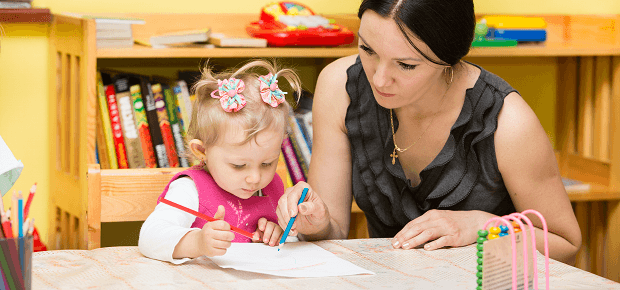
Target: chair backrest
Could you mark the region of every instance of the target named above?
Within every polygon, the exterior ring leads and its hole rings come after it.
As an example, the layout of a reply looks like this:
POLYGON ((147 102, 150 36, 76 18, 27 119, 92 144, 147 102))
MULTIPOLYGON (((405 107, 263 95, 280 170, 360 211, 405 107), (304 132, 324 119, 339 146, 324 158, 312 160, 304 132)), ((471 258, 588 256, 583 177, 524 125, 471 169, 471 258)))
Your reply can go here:
POLYGON ((109 222, 144 221, 155 208, 157 198, 174 175, 186 168, 127 169, 100 169, 99 164, 90 164, 88 171, 88 201, 87 222, 88 227, 87 248, 92 249, 101 247, 101 223, 109 222))

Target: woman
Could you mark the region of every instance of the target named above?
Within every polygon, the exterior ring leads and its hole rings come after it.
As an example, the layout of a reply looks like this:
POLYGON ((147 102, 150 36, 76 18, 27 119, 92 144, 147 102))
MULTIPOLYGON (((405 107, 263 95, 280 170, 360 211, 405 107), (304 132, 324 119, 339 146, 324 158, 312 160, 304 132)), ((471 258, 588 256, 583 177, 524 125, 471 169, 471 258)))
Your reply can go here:
MULTIPOLYGON (((349 230, 352 196, 366 215, 370 237, 391 237, 394 248, 409 249, 423 245, 426 250, 467 245, 476 242, 477 232, 489 218, 533 208, 546 217, 550 234, 549 241, 551 258, 571 263, 581 243, 581 234, 561 179, 551 144, 536 116, 517 91, 497 76, 473 64, 460 61, 468 52, 473 38, 475 19, 472 1, 456 0, 364 0, 360 6, 359 55, 341 58, 326 67, 319 75, 313 107, 314 144, 308 184, 300 183, 289 189, 280 200, 278 209, 279 225, 284 227, 291 216, 299 214, 291 231, 306 240, 346 238, 349 230), (296 206, 303 187, 311 187, 304 203, 296 206)), ((538 250, 542 250, 542 231, 537 229, 538 250)), ((542 227, 537 218, 531 217, 536 227, 542 227)))

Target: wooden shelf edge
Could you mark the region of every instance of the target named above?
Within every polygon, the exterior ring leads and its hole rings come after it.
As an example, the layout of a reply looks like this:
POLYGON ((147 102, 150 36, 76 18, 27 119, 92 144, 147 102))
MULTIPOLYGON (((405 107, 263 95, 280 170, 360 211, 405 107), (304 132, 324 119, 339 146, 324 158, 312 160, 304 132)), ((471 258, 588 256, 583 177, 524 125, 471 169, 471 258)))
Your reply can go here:
POLYGON ((217 58, 236 58, 259 57, 294 57, 311 58, 342 57, 358 53, 357 47, 345 46, 347 47, 335 47, 331 48, 325 47, 278 47, 256 48, 180 48, 154 49, 139 45, 135 45, 131 48, 113 48, 97 49, 97 59, 118 58, 204 58, 208 57, 217 58))
POLYGON ((599 201, 620 200, 620 189, 594 183, 590 183, 591 187, 589 191, 567 191, 569 198, 571 202, 576 202, 599 201))
POLYGON ((49 8, 30 8, 28 9, 0 9, 0 23, 50 23, 52 19, 52 15, 49 8))

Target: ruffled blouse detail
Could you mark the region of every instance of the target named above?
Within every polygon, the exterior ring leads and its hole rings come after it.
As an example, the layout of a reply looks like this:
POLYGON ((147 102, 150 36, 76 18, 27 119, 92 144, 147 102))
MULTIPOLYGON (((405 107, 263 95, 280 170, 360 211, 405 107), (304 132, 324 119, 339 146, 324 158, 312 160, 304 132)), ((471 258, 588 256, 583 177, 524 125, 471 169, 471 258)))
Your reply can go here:
MULTIPOLYGON (((407 223, 431 209, 472 210, 476 209, 498 214, 506 214, 514 211, 514 207, 501 177, 497 164, 493 137, 497 127, 497 119, 505 97, 510 93, 516 91, 501 78, 479 67, 481 71, 480 76, 473 88, 467 90, 462 109, 451 129, 450 134, 443 148, 430 164, 420 172, 420 183, 414 187, 406 177, 398 159, 393 166, 391 156, 394 146, 391 134, 389 110, 382 107, 377 103, 358 56, 356 63, 348 68, 346 89, 351 101, 346 113, 345 124, 350 142, 353 171, 352 182, 353 195, 358 205, 365 213, 368 220, 371 236, 376 237, 392 236, 407 223)), ((395 131, 398 127, 398 119, 394 116, 395 131)))

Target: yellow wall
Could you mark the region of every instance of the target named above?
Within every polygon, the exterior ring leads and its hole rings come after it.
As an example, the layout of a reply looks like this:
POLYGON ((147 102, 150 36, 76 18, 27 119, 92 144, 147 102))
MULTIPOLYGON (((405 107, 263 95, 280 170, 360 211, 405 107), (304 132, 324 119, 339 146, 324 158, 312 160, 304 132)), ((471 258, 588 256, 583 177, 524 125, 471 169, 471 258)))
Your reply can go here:
MULTIPOLYGON (((49 142, 47 118, 48 102, 47 89, 48 85, 47 68, 47 44, 48 26, 43 24, 2 24, 5 33, 4 37, 0 37, 0 134, 11 150, 14 156, 24 164, 24 168, 20 177, 12 189, 20 191, 26 196, 31 186, 37 181, 38 189, 30 209, 29 217, 35 218, 35 223, 40 234, 46 236, 48 216, 46 202, 48 198, 48 167, 49 162, 48 151, 49 142)), ((3 199, 6 210, 9 206, 11 194, 7 194, 3 199)))
MULTIPOLYGON (((30 24, 4 24, 5 36, 0 39, 0 133, 18 159, 21 159, 25 166, 22 175, 14 188, 26 192, 34 182, 38 182, 39 188, 31 209, 31 216, 35 217, 37 226, 43 238, 47 238, 48 212, 45 203, 49 197, 48 178, 49 159, 48 148, 51 136, 47 134, 48 107, 49 103, 47 69, 48 31, 46 25, 30 24)), ((201 0, 170 1, 166 0, 151 0, 146 6, 144 1, 110 0, 92 0, 86 1, 64 0, 34 0, 33 5, 40 7, 49 7, 54 13, 71 12, 92 12, 213 13, 221 12, 258 13, 261 7, 270 1, 250 0, 236 0, 232 9, 229 1, 201 0)), ((549 60, 526 58, 522 65, 515 68, 516 61, 507 59, 488 60, 480 59, 471 60, 502 76, 524 95, 525 99, 533 106, 543 125, 552 138, 555 124, 554 114, 548 114, 553 108, 553 99, 543 99, 538 96, 555 95, 555 64, 549 60), (532 65, 536 66, 534 71, 532 65)), ((475 0, 476 12, 487 14, 620 14, 620 0, 592 0, 586 5, 584 0, 519 0, 475 0)), ((336 6, 332 0, 297 0, 306 4, 317 13, 356 13, 360 0, 340 0, 336 6)), ((5 197, 5 210, 9 200, 5 197)))

